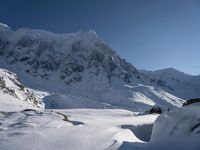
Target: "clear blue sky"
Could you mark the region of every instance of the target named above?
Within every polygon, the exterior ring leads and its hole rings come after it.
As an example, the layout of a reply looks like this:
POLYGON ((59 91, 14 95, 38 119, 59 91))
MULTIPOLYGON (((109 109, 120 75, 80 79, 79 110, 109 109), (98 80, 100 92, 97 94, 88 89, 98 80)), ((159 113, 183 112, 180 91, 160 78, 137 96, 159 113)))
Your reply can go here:
POLYGON ((81 30, 86 31, 90 29, 95 29, 99 36, 111 46, 117 53, 135 66, 140 69, 154 70, 169 67, 175 68, 190 74, 200 74, 200 0, 0 0, 0 22, 5 23, 12 27, 14 29, 25 27, 44 29, 56 32, 75 32, 81 30))

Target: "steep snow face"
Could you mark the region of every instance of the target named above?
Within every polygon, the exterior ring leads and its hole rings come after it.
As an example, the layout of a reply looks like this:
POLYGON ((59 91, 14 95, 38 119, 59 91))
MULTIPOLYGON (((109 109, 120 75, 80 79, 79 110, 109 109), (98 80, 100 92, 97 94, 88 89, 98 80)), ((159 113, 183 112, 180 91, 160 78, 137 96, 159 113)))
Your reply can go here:
POLYGON ((181 99, 159 89, 144 85, 136 68, 121 58, 104 42, 99 38, 95 31, 71 33, 67 34, 57 34, 41 30, 34 30, 25 28, 14 31, 10 29, 2 30, 0 29, 0 56, 0 66, 11 70, 19 75, 25 85, 35 90, 42 90, 51 93, 48 97, 44 98, 47 106, 54 106, 55 102, 59 109, 61 105, 70 108, 69 104, 73 104, 72 108, 76 107, 80 108, 84 107, 89 108, 122 108, 138 110, 148 109, 148 107, 157 104, 166 105, 171 107, 180 106, 181 99))
POLYGON ((36 98, 33 93, 32 93, 23 85, 22 84, 19 79, 16 75, 4 69, 0 69, 0 97, 1 95, 0 106, 1 110, 4 110, 9 109, 9 111, 14 111, 16 107, 23 109, 26 108, 42 108, 42 102, 38 101, 40 100, 36 98), (13 107, 14 109, 14 110, 12 109, 13 107), (12 108, 9 108, 10 107, 12 108))
POLYGON ((200 97, 200 76, 195 76, 189 75, 179 71, 172 68, 166 68, 168 69, 164 69, 152 72, 153 71, 140 71, 140 74, 147 84, 155 85, 172 94, 178 97, 185 99, 197 98, 200 97))

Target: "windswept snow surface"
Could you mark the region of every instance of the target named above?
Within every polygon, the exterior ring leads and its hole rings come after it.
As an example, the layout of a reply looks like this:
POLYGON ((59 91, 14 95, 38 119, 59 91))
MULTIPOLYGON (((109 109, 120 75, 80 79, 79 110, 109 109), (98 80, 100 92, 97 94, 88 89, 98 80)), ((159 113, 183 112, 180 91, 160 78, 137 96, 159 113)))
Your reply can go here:
POLYGON ((134 142, 143 144, 146 143, 139 138, 139 137, 143 136, 144 132, 134 134, 134 130, 130 130, 127 126, 131 127, 135 127, 137 133, 137 127, 141 127, 143 125, 150 125, 154 122, 158 115, 135 116, 133 112, 117 109, 113 110, 107 109, 69 109, 67 110, 45 110, 44 112, 28 111, 24 111, 9 113, 0 113, 0 118, 1 122, 0 127, 0 149, 3 150, 81 150, 94 150, 113 149, 117 149, 121 146, 123 142, 134 142), (69 122, 63 119, 64 114, 68 116, 69 122))

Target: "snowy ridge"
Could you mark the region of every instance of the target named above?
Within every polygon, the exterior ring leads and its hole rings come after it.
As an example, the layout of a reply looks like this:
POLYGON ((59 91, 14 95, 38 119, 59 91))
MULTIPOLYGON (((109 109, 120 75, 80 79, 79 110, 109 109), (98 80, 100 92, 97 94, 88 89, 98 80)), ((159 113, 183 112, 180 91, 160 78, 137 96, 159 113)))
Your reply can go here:
POLYGON ((7 70, 3 69, 0 68, 0 88, 1 104, 0 106, 1 110, 5 110, 7 109, 14 111, 16 109, 13 107, 22 107, 21 109, 27 108, 38 109, 43 107, 42 104, 42 103, 39 99, 35 98, 34 94, 32 93, 23 85, 22 84, 19 79, 16 75, 12 73, 7 70), (12 110, 12 106, 14 109, 14 110, 12 110))
POLYGON ((0 23, 0 27, 9 28, 11 28, 6 24, 0 23))

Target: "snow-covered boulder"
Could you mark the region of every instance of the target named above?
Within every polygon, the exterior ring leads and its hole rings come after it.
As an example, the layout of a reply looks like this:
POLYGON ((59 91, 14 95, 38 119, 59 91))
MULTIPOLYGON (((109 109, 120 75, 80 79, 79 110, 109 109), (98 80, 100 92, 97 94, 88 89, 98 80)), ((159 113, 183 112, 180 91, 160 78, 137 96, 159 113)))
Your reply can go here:
POLYGON ((189 141, 195 144, 200 148, 200 144, 198 144, 200 141, 200 103, 195 103, 190 105, 170 111, 159 116, 155 122, 153 128, 151 138, 151 142, 172 139, 170 140, 175 141, 179 140, 183 142, 181 143, 188 142, 189 144, 189 141))

